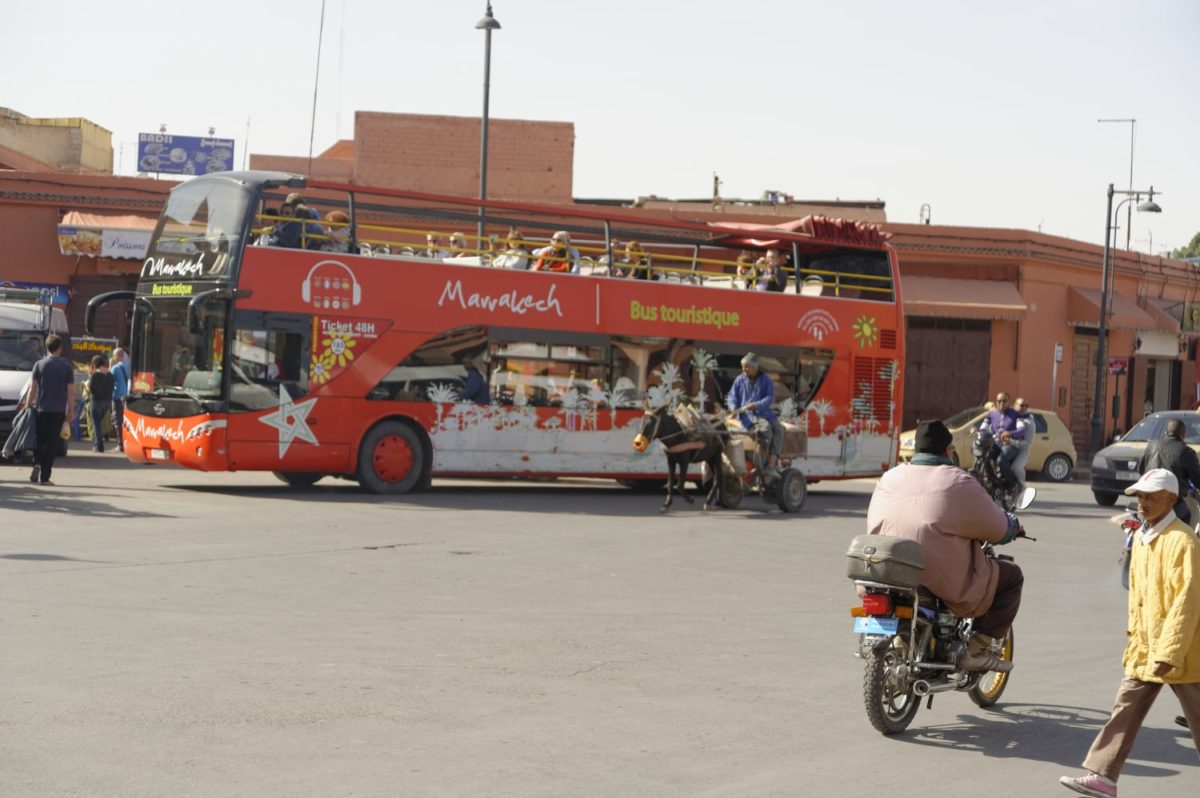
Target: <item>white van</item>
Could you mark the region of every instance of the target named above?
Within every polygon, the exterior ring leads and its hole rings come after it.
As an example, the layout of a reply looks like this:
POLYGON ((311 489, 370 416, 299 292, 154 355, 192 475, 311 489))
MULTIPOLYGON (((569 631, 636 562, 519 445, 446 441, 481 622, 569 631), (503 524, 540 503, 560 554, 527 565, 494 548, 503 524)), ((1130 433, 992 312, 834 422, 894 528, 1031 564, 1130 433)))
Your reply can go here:
POLYGON ((64 340, 64 346, 69 346, 70 340, 66 317, 63 311, 48 304, 37 290, 0 288, 0 442, 9 435, 21 392, 35 363, 45 355, 45 339, 50 332, 57 334, 64 340))

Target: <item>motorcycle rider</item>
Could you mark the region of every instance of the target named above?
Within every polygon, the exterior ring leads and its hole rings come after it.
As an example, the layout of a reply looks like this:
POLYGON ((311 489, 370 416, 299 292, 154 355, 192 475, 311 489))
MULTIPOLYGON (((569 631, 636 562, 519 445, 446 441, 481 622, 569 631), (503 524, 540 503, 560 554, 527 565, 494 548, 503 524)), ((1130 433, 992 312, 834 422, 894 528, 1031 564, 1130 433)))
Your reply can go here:
POLYGON ((771 432, 770 451, 766 465, 767 472, 777 472, 777 462, 782 450, 784 431, 781 423, 773 411, 774 395, 774 385, 770 377, 760 370, 758 356, 749 351, 741 360, 742 373, 735 379, 727 398, 727 408, 738 416, 739 422, 745 430, 752 430, 755 419, 761 419, 769 425, 771 432))
POLYGON ((956 616, 974 619, 973 633, 959 666, 964 670, 1009 672, 1013 662, 999 659, 991 649, 994 639, 1005 637, 1019 608, 1023 575, 1017 564, 987 557, 979 543, 1005 544, 1016 538, 1022 529, 1016 517, 1000 510, 976 480, 952 463, 953 437, 940 419, 918 424, 915 442, 917 452, 910 463, 889 470, 880 478, 869 505, 867 521, 868 533, 907 538, 921 543, 925 565, 920 584, 942 599, 956 616))
POLYGON ((1200 458, 1192 448, 1184 442, 1186 427, 1185 423, 1178 419, 1172 419, 1166 425, 1164 438, 1148 444, 1138 464, 1138 473, 1143 475, 1149 470, 1156 468, 1164 468, 1170 471, 1176 476, 1180 490, 1173 510, 1176 516, 1185 523, 1192 524, 1198 519, 1191 519, 1191 513, 1185 501, 1188 492, 1187 487, 1189 483, 1200 486, 1200 458))
POLYGON ((1035 432, 1035 425, 1027 400, 1021 397, 1017 397, 1012 404, 1017 416, 1017 427, 1022 433, 1012 439, 1012 444, 1018 449, 1018 453, 1013 462, 1013 471, 1017 483, 1013 490, 1014 499, 1026 485, 1026 468, 1030 455, 1030 450, 1035 432))
POLYGON ((1013 470, 1013 463, 1021 453, 1020 443, 1030 434, 1026 429, 1024 424, 1019 424, 1020 414, 1011 406, 1009 394, 1002 392, 997 395, 994 408, 987 415, 979 429, 990 429, 997 444, 1001 446, 1001 452, 998 463, 1002 478, 1008 490, 1013 491, 1020 485, 1013 470))

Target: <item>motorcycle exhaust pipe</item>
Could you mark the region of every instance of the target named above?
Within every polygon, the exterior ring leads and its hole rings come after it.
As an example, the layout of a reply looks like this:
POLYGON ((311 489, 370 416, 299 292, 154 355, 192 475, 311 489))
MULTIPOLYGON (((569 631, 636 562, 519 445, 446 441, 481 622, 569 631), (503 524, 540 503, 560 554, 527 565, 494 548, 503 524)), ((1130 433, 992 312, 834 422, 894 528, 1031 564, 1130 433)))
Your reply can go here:
POLYGON ((916 681, 913 685, 913 692, 920 697, 924 697, 930 694, 954 690, 958 689, 960 685, 954 681, 940 682, 931 682, 924 679, 916 681))

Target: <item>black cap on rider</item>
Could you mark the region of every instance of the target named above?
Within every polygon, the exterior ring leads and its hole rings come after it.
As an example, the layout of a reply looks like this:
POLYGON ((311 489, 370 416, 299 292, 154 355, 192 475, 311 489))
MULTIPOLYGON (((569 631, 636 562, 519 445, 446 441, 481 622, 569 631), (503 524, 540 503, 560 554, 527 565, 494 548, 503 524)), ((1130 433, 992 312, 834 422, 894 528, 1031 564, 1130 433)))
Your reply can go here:
POLYGON ((915 437, 915 448, 918 453, 926 453, 940 455, 944 454, 954 438, 942 421, 936 420, 924 421, 918 424, 915 437))

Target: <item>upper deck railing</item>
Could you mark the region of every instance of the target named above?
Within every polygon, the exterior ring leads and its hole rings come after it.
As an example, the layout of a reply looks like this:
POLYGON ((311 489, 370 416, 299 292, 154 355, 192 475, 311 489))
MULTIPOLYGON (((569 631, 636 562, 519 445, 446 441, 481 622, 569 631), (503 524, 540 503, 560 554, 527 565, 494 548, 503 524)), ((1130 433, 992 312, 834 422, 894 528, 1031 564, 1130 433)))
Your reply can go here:
MULTIPOLYGON (((685 221, 655 218, 625 209, 488 200, 365 187, 274 174, 232 173, 225 179, 241 179, 253 193, 247 211, 245 236, 220 230, 235 261, 239 244, 329 251, 400 260, 432 260, 494 268, 541 269, 595 277, 642 279, 702 286, 881 301, 894 300, 895 261, 885 233, 876 225, 811 216, 778 225, 685 221), (570 239, 564 249, 552 247, 564 235, 570 239), (483 237, 471 231, 483 220, 483 237)), ((217 249, 211 227, 167 222, 160 226, 160 243, 167 252, 191 247, 190 237, 204 238, 196 246, 217 249)), ((213 178, 203 177, 181 185, 177 190, 213 178)))

